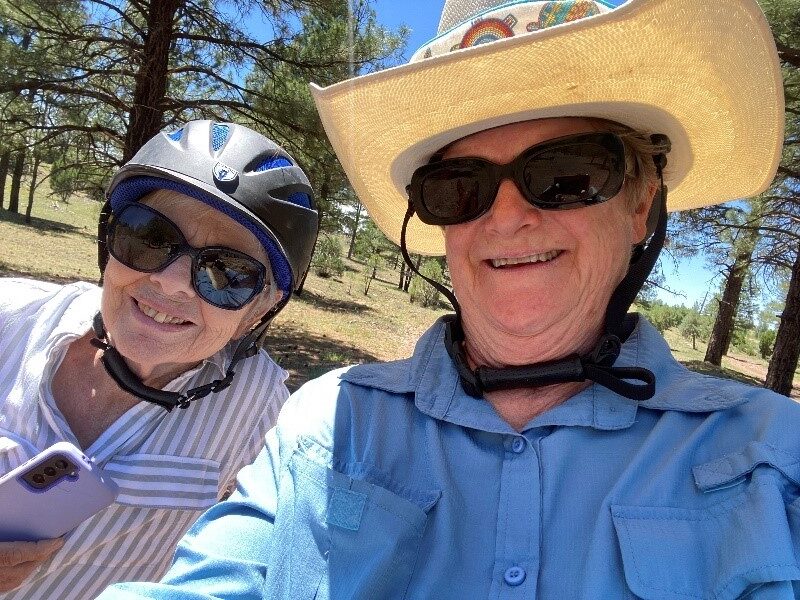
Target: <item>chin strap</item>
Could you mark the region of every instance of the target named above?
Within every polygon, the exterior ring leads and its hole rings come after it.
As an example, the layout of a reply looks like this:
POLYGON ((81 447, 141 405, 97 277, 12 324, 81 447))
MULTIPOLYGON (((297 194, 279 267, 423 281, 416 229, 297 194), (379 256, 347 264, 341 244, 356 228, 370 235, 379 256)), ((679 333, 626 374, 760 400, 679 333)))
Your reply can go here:
POLYGON ((654 156, 661 188, 653 201, 659 214, 654 232, 646 248, 638 247, 634 250, 629 271, 613 293, 608 305, 605 318, 605 331, 592 351, 582 356, 574 354, 561 359, 533 364, 500 368, 480 366, 473 370, 469 367, 466 355, 460 307, 454 294, 444 286, 421 274, 414 266, 407 251, 405 240, 408 222, 415 212, 410 201, 401 230, 401 250, 404 260, 411 269, 445 296, 453 306, 456 313, 445 317, 445 346, 457 370, 463 388, 468 395, 479 398, 486 392, 508 389, 525 388, 590 380, 628 398, 639 401, 647 400, 655 394, 655 376, 650 370, 639 367, 613 367, 624 341, 635 327, 635 316, 628 317, 627 312, 656 262, 664 243, 667 223, 667 189, 663 181, 663 169, 666 164, 666 153, 670 150, 667 136, 653 135, 652 142, 664 148, 664 153, 654 156))
POLYGON ((148 386, 131 370, 120 353, 109 343, 100 311, 93 318, 93 330, 96 337, 91 340, 92 345, 104 351, 101 360, 107 372, 121 389, 143 400, 159 405, 169 412, 176 407, 187 409, 191 403, 212 393, 221 391, 230 385, 235 374, 234 367, 240 360, 254 355, 258 350, 257 342, 267 328, 272 317, 276 311, 271 310, 239 343, 223 378, 201 386, 196 387, 182 393, 166 391, 148 386))
MULTIPOLYGON (((590 380, 628 398, 640 401, 649 399, 655 393, 655 376, 651 371, 638 367, 612 367, 619 354, 621 343, 616 336, 605 335, 592 352, 584 356, 575 354, 556 360, 527 365, 507 367, 500 369, 481 366, 474 370, 469 369, 464 348, 464 332, 456 315, 447 315, 445 319, 445 343, 447 351, 454 363, 460 378, 462 386, 467 394, 479 398, 486 392, 508 389, 535 387, 571 382, 581 382, 590 380), (632 383, 628 380, 639 380, 641 384, 632 383)), ((630 325, 635 325, 635 321, 631 320, 630 325)))

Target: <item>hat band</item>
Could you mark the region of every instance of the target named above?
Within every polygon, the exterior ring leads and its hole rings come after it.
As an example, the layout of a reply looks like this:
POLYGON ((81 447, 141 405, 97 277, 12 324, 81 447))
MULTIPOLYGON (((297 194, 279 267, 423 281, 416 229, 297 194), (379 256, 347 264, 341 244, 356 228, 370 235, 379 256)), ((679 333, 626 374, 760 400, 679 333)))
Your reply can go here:
POLYGON ((438 35, 415 52, 410 61, 414 62, 455 51, 526 34, 601 14, 613 8, 607 0, 587 0, 531 1, 527 0, 508 3, 490 8, 463 18, 452 27, 438 35))

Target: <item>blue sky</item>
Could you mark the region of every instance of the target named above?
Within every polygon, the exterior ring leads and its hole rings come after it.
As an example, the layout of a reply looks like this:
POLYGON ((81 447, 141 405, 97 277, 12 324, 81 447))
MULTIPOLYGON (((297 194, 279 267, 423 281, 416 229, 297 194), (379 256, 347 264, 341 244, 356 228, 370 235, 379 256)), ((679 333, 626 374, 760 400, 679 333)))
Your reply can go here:
MULTIPOLYGON (((402 25, 408 26, 411 32, 405 56, 410 57, 413 52, 436 35, 439 19, 445 0, 376 0, 375 8, 379 22, 388 28, 395 29, 402 25)), ((670 304, 684 304, 690 306, 695 302, 702 302, 707 293, 711 297, 716 290, 718 282, 712 281, 716 274, 708 269, 701 259, 681 260, 676 266, 672 258, 666 257, 662 262, 667 287, 683 294, 683 296, 677 296, 663 292, 658 293, 661 299, 670 304)), ((617 5, 622 4, 624 0, 608 0, 608 4, 617 5)))

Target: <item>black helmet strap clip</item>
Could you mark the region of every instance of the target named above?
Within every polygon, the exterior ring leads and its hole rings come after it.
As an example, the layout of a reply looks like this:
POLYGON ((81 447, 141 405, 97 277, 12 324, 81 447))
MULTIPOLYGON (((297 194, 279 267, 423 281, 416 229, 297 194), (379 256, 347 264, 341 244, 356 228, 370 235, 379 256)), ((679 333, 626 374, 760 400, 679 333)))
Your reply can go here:
POLYGON ((234 367, 241 359, 252 356, 257 352, 256 342, 270 323, 266 316, 260 323, 241 339, 223 378, 191 389, 182 393, 166 391, 148 386, 131 370, 122 356, 108 341, 101 313, 97 312, 93 320, 93 331, 96 337, 91 339, 91 344, 103 351, 101 359, 107 372, 121 389, 141 399, 158 405, 169 412, 176 407, 186 409, 191 403, 212 393, 221 391, 230 385, 235 374, 234 367))
POLYGON ((620 349, 620 341, 614 336, 603 336, 594 350, 585 356, 575 354, 556 360, 527 365, 508 367, 500 369, 480 366, 473 371, 468 366, 464 349, 464 334, 460 323, 453 314, 445 317, 445 346, 458 372, 464 391, 474 397, 482 397, 485 392, 517 388, 538 387, 563 383, 591 380, 623 396, 637 400, 646 400, 654 394, 655 378, 651 371, 636 367, 612 367, 620 349), (639 380, 642 384, 631 383, 627 380, 639 380))
POLYGON ((670 145, 667 137, 658 134, 651 137, 653 143, 665 151, 654 156, 660 187, 653 201, 655 205, 650 214, 657 210, 657 219, 652 236, 646 247, 635 248, 628 272, 612 294, 605 315, 605 331, 592 351, 583 356, 574 354, 561 359, 539 363, 502 368, 478 367, 474 370, 470 368, 466 356, 460 306, 452 291, 420 273, 411 260, 406 247, 406 229, 414 210, 410 201, 401 229, 401 252, 406 263, 413 271, 445 296, 455 309, 455 314, 445 317, 445 347, 456 368, 463 388, 468 395, 479 398, 486 392, 509 389, 537 387, 562 383, 592 381, 628 398, 639 401, 647 400, 655 394, 655 376, 650 370, 639 367, 613 367, 623 343, 636 323, 626 318, 628 310, 654 267, 664 243, 667 223, 667 189, 663 181, 663 171, 670 145))

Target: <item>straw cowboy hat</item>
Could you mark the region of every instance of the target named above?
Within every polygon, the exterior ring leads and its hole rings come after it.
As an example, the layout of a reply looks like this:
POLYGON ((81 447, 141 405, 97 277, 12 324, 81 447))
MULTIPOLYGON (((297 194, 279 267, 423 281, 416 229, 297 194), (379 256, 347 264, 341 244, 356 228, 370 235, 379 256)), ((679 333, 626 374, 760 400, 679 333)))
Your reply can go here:
MULTIPOLYGON (((524 120, 560 116, 588 116, 609 119, 643 131, 669 135, 672 145, 665 181, 670 190, 670 211, 713 204, 760 193, 772 182, 782 152, 784 114, 782 78, 771 30, 755 0, 630 0, 613 10, 602 0, 558 1, 446 0, 437 37, 418 50, 408 64, 355 78, 323 89, 312 84, 312 92, 326 132, 353 187, 378 226, 394 241, 399 243, 401 224, 408 205, 405 189, 414 170, 427 162, 433 153, 454 140, 488 128, 524 120)), ((422 224, 415 216, 409 224, 407 243, 409 251, 422 254, 444 254, 442 229, 422 224)))

